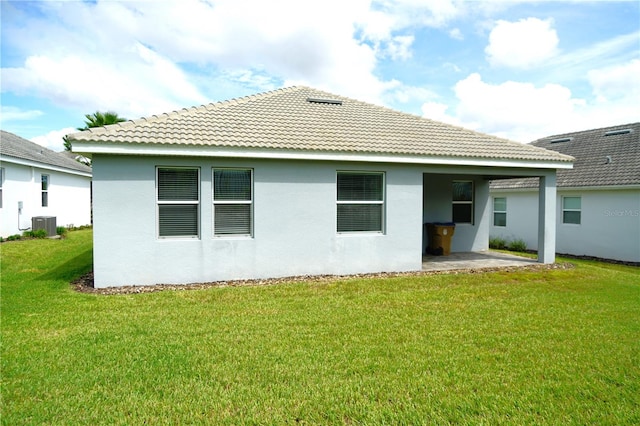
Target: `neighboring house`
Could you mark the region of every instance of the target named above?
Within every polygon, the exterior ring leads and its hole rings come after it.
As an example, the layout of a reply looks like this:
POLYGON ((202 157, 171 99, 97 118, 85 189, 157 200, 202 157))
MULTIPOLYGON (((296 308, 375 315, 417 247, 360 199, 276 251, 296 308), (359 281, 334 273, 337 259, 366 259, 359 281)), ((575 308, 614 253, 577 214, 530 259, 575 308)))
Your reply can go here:
POLYGON ((556 169, 571 168, 572 157, 448 125, 306 87, 294 87, 79 132, 69 136, 74 151, 92 157, 94 190, 94 283, 96 287, 168 283, 186 283, 308 275, 343 274, 421 270, 424 249, 423 222, 457 222, 452 244, 453 253, 487 250, 490 224, 489 180, 498 176, 525 176, 539 178, 542 183, 540 231, 545 241, 539 257, 540 262, 554 262, 555 198, 556 169))
MULTIPOLYGON (((574 169, 559 170, 557 177, 557 210, 556 249, 558 253, 588 256, 630 262, 640 262, 640 122, 623 125, 552 136, 537 140, 531 145, 575 156, 574 169)), ((524 240, 530 249, 538 248, 538 237, 535 229, 538 197, 538 182, 532 179, 496 180, 491 186, 493 218, 490 235, 495 237, 524 240)))
POLYGON ((5 237, 21 233, 32 227, 32 218, 40 216, 55 217, 57 226, 79 225, 87 225, 91 223, 91 168, 74 160, 64 153, 58 153, 6 131, 0 131, 0 213, 1 221, 0 236, 5 237))

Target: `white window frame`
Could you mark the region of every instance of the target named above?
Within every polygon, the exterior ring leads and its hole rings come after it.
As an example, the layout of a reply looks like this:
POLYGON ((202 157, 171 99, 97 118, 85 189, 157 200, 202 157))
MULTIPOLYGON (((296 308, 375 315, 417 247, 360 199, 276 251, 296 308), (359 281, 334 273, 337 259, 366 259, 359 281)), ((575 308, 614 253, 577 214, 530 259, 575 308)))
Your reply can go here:
POLYGON ((493 226, 500 227, 506 227, 507 225, 507 197, 493 197, 493 226), (495 206, 496 199, 500 199, 504 200, 504 210, 497 210, 495 206), (504 215, 504 225, 500 225, 496 224, 496 214, 500 214, 504 215))
POLYGON ((41 207, 49 207, 49 190, 51 183, 50 175, 48 174, 41 174, 41 207), (46 180, 46 188, 43 187, 45 182, 46 180), (45 203, 45 199, 46 197, 46 201, 45 203))
POLYGON ((335 227, 337 234, 385 234, 386 212, 386 173, 378 171, 337 170, 336 175, 336 227, 335 227), (382 200, 338 200, 338 176, 342 174, 365 175, 378 175, 382 177, 382 200), (339 205, 381 205, 380 230, 370 230, 362 231, 356 230, 342 231, 338 230, 338 215, 339 205))
POLYGON ((562 196, 562 203, 561 207, 562 213, 562 223, 566 225, 571 225, 576 226, 581 225, 582 219, 581 211, 582 211, 582 196, 562 196), (579 219, 578 223, 565 221, 565 212, 579 212, 579 219), (578 199, 580 202, 580 208, 576 209, 566 208, 565 205, 565 199, 578 199))
POLYGON ((457 224, 461 224, 474 225, 475 209, 475 184, 473 180, 454 180, 451 187, 452 189, 451 193, 452 195, 452 221, 457 224), (467 200, 459 201, 453 200, 454 196, 453 191, 453 187, 455 183, 471 183, 471 200, 467 200), (453 214, 454 206, 457 205, 471 205, 470 222, 456 222, 453 214))
POLYGON ((200 183, 200 167, 178 166, 156 166, 156 232, 157 238, 162 240, 169 239, 199 239, 201 230, 200 217, 201 184, 200 183), (161 169, 182 170, 195 170, 197 173, 197 184, 198 200, 159 200, 159 172, 161 169), (160 235, 160 205, 197 205, 197 219, 196 221, 197 231, 196 235, 179 235, 175 236, 169 235, 160 235))
POLYGON ((212 167, 212 173, 212 230, 214 238, 245 237, 253 237, 254 227, 254 171, 252 168, 234 167, 212 167), (249 171, 250 175, 250 200, 216 200, 215 189, 215 174, 216 170, 228 170, 249 171), (249 205, 249 215, 250 213, 249 228, 250 228, 248 233, 216 233, 215 216, 216 205, 249 205))

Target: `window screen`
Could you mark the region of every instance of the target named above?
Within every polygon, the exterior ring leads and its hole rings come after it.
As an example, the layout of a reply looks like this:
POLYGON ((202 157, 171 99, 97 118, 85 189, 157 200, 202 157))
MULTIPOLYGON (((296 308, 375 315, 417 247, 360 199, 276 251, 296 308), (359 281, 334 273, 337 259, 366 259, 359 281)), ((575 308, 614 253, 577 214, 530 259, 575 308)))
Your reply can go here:
POLYGON ((252 235, 252 169, 213 169, 213 175, 214 230, 214 235, 218 236, 237 235, 252 235))
POLYGON ((337 172, 337 232, 383 232, 384 195, 384 173, 337 172))
POLYGON ((195 168, 157 168, 157 175, 158 231, 160 237, 198 237, 199 233, 199 170, 195 168))

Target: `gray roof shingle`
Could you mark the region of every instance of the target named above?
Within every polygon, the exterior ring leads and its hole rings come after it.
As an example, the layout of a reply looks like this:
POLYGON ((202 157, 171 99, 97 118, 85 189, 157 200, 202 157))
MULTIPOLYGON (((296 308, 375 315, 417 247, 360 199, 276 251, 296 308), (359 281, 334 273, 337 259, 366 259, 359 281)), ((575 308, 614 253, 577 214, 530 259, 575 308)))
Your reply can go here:
MULTIPOLYGON (((534 141, 531 145, 573 156, 575 159, 573 169, 563 169, 557 171, 557 187, 592 187, 640 185, 640 122, 550 136, 534 141)), ((533 188, 538 187, 538 179, 526 179, 494 180, 491 185, 491 189, 504 189, 533 188)))
MULTIPOLYGON (((89 142, 93 143, 178 145, 339 153, 356 153, 419 156, 431 156, 562 162, 571 162, 572 158, 564 155, 401 112, 302 86, 297 86, 155 116, 88 130, 70 135, 71 142, 89 142)), ((78 150, 83 151, 80 143, 78 150)))
POLYGON ((35 143, 11 133, 3 130, 0 133, 0 152, 3 157, 12 157, 18 159, 33 161, 45 165, 54 166, 79 172, 90 173, 92 172, 91 168, 71 158, 63 153, 55 152, 35 143))

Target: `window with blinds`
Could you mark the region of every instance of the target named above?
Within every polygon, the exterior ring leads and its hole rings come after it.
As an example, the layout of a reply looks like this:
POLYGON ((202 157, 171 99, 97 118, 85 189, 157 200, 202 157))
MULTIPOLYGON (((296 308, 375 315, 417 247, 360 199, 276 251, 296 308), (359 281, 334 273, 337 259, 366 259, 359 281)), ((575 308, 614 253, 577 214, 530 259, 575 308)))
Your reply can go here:
POLYGON ((337 233, 358 232, 383 232, 384 206, 384 173, 348 172, 337 172, 337 233))
POLYGON ((199 168, 171 168, 157 167, 157 195, 158 217, 158 235, 163 238, 180 237, 186 237, 195 238, 199 237, 199 168))
POLYGON ((213 170, 213 224, 215 236, 252 236, 253 211, 252 170, 248 169, 217 168, 213 170))

